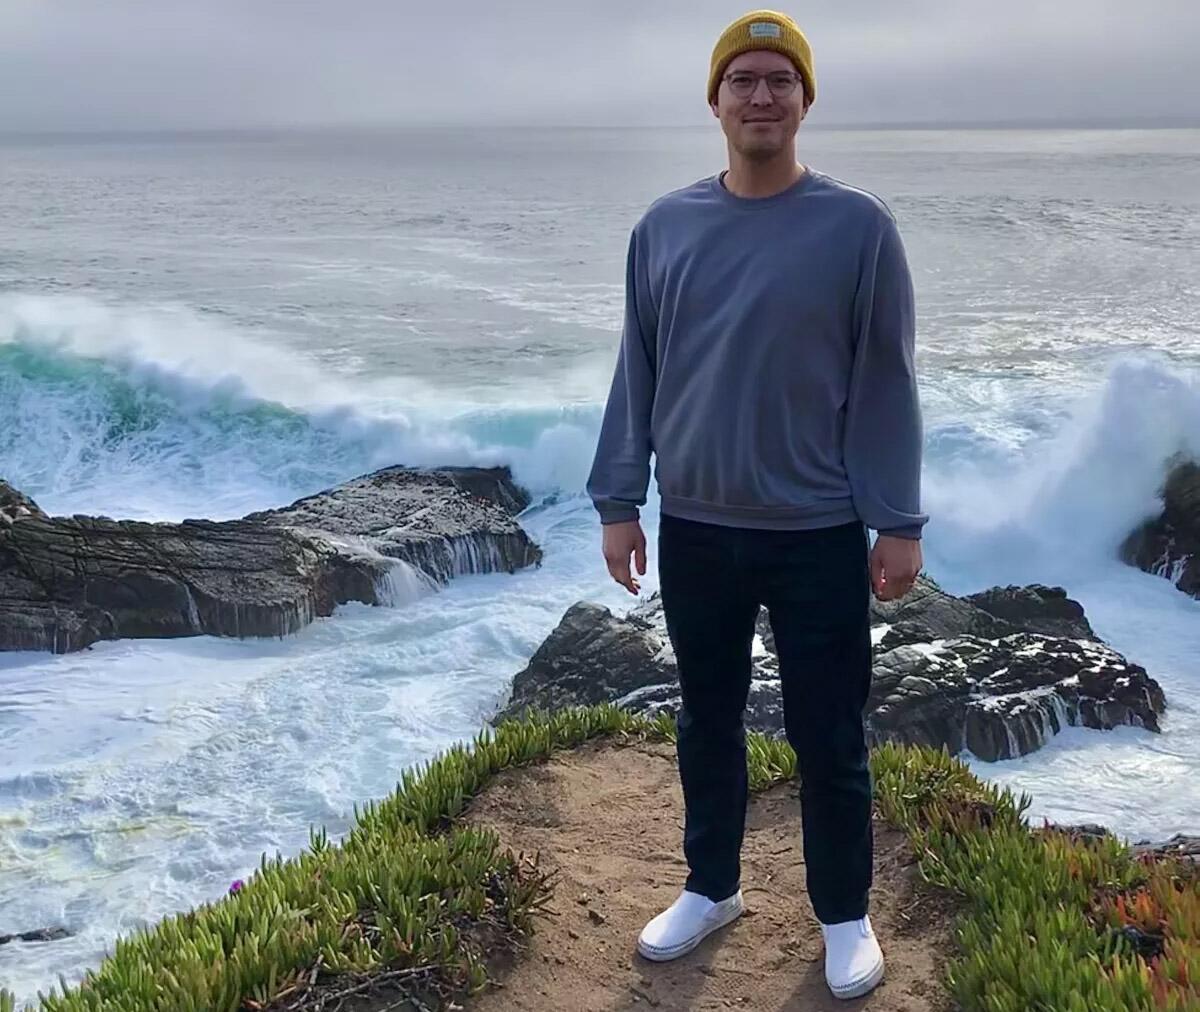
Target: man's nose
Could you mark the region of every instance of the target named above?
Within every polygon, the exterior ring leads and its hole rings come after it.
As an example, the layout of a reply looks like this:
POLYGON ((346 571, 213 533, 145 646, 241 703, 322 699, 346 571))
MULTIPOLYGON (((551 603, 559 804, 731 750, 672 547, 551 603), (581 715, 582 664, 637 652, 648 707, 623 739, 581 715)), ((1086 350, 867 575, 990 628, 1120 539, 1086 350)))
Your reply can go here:
POLYGON ((751 101, 756 104, 771 104, 773 101, 773 96, 768 85, 765 77, 760 77, 756 83, 755 87, 751 95, 751 101))

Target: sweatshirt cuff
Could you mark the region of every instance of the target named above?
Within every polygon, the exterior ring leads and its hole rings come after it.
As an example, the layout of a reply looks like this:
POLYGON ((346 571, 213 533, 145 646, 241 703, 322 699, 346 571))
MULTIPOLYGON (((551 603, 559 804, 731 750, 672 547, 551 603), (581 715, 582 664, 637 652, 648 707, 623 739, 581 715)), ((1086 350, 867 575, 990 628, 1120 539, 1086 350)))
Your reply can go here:
POLYGON ((903 538, 911 540, 921 540, 923 525, 918 524, 888 529, 878 529, 876 534, 903 538))
POLYGON ((596 508, 600 515, 602 525, 639 520, 639 511, 636 506, 614 505, 607 504, 603 505, 596 504, 596 508))

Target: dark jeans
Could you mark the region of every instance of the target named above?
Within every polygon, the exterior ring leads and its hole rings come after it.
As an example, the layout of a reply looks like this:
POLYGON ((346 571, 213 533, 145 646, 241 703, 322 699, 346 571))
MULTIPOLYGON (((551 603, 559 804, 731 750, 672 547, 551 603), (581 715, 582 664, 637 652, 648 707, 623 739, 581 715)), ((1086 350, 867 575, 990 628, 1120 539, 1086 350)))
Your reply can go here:
POLYGON ((684 887, 716 901, 733 894, 740 886, 740 857, 747 802, 746 740, 743 719, 750 683, 752 641, 760 605, 767 607, 779 659, 786 739, 797 753, 806 882, 814 913, 824 924, 856 919, 867 914, 873 857, 871 776, 862 716, 871 684, 870 589, 867 530, 858 521, 823 529, 782 531, 720 526, 662 514, 658 539, 660 587, 668 633, 676 655, 683 702, 677 717, 677 750, 685 808, 684 852, 690 871, 684 887))

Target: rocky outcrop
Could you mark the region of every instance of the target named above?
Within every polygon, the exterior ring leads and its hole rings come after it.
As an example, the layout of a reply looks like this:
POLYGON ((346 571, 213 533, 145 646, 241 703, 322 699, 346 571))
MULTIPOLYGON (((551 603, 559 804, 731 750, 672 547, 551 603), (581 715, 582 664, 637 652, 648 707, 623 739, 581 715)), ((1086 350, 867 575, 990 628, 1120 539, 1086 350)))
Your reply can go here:
MULTIPOLYGON (((1081 607, 1059 587, 996 588, 968 598, 949 595, 924 575, 899 602, 872 602, 872 629, 876 643, 872 690, 865 714, 870 742, 894 741, 947 747, 952 754, 965 749, 988 761, 1019 756, 1033 751, 1068 724, 1104 729, 1127 723, 1155 730, 1166 700, 1160 686, 1143 670, 1095 638, 1081 607)), ((511 698, 494 719, 518 716, 528 707, 550 708, 610 701, 639 713, 677 712, 680 704, 674 654, 667 635, 660 597, 656 594, 622 618, 588 601, 574 604, 513 682, 511 698)), ((779 737, 784 726, 778 662, 765 610, 759 614, 746 716, 746 726, 779 737)))
POLYGON ((1124 561, 1145 571, 1169 579, 1179 590, 1200 599, 1200 463, 1174 458, 1162 491, 1163 511, 1159 516, 1146 522, 1132 532, 1120 546, 1119 553, 1124 561))
POLYGON ((1082 605, 1067 596, 1065 589, 1035 584, 1024 586, 994 587, 979 593, 968 595, 962 599, 1008 624, 1010 632, 1022 631, 1076 639, 1098 639, 1085 615, 1082 605))
POLYGON ((54 941, 69 937, 73 934, 62 927, 20 932, 13 934, 0 934, 0 945, 6 944, 17 941, 34 942, 54 941))
POLYGON ((1081 639, 1096 638, 1080 604, 1069 598, 1063 588, 1039 585, 996 587, 963 598, 947 594, 932 580, 922 574, 911 590, 900 600, 885 602, 871 599, 872 623, 887 626, 884 649, 904 643, 919 643, 961 635, 995 638, 1021 632, 1027 632, 1081 639))
POLYGON ((349 601, 380 605, 465 573, 508 572, 541 562, 541 552, 513 518, 529 501, 505 468, 445 468, 425 470, 391 466, 277 509, 260 511, 230 522, 188 518, 180 523, 156 523, 88 516, 50 517, 9 485, 0 485, 0 573, 0 648, 73 652, 104 638, 198 636, 284 636, 349 601))

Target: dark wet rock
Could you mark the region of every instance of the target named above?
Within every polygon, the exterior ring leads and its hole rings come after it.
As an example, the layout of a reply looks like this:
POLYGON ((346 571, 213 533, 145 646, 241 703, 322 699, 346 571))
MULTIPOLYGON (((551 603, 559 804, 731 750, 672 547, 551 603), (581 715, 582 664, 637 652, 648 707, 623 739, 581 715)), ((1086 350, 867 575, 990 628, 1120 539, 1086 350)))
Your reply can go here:
POLYGON ((1107 729, 1126 723, 1159 731, 1158 716, 1165 707, 1165 697, 1158 684, 1142 669, 1102 643, 1018 633, 990 640, 971 636, 956 637, 936 644, 907 644, 877 655, 867 720, 872 741, 899 740, 947 748, 953 753, 965 748, 987 761, 1029 754, 1068 724, 1107 729))
MULTIPOLYGON (((889 741, 945 747, 953 754, 965 749, 988 761, 1028 754, 1069 724, 1106 729, 1126 723, 1158 731, 1158 716, 1167 705, 1161 687, 1141 668, 1095 638, 1058 636, 1013 629, 1019 605, 1032 611, 1031 624, 1091 633, 1085 618, 1057 588, 997 588, 983 598, 1005 614, 1000 618, 966 599, 947 594, 924 577, 901 602, 873 602, 874 632, 879 641, 875 651, 872 691, 865 712, 871 744, 889 741)), ((583 602, 572 606, 523 671, 515 676, 510 699, 493 719, 519 716, 528 706, 546 709, 610 701, 639 713, 679 712, 678 676, 658 593, 620 619, 601 606, 583 602)), ((748 728, 779 736, 784 728, 778 661, 759 616, 762 648, 754 653, 746 717, 748 728)))
POLYGON ((1060 637, 1096 639, 1081 604, 1068 597, 1064 588, 1039 585, 994 587, 979 593, 960 597, 947 593, 929 576, 921 574, 908 594, 897 601, 883 602, 872 599, 872 623, 889 626, 880 647, 885 650, 906 643, 921 643, 963 635, 995 638, 1019 632, 1043 633, 1060 637))
POLYGON ((1131 845, 1131 850, 1138 854, 1152 854, 1156 856, 1174 858, 1200 866, 1200 835, 1176 834, 1165 841, 1155 842, 1148 840, 1141 840, 1131 845))
POLYGON ((871 624, 889 626, 890 637, 880 646, 885 649, 905 643, 928 642, 960 635, 993 637, 1017 630, 1013 626, 966 599, 947 594, 929 575, 920 574, 910 591, 897 601, 881 601, 871 598, 871 624))
POLYGON ((1148 520, 1128 535, 1120 547, 1119 554, 1124 561, 1147 572, 1168 579, 1180 590, 1200 599, 1200 463, 1175 457, 1162 490, 1163 510, 1159 516, 1148 520))
POLYGON ((392 466, 278 508, 256 512, 234 521, 186 519, 180 523, 157 523, 86 516, 51 517, 18 501, 9 485, 0 490, 0 503, 9 503, 10 523, 0 523, 0 648, 74 652, 102 639, 210 635, 241 636, 286 636, 350 600, 377 605, 465 573, 509 572, 541 562, 541 552, 514 519, 529 500, 504 468, 444 468, 428 470, 392 466))
POLYGON ((512 704, 552 710, 571 705, 590 705, 612 700, 644 687, 669 682, 675 674, 673 653, 653 621, 643 621, 644 609, 633 609, 625 620, 614 616, 608 608, 585 601, 571 605, 556 627, 533 655, 527 667, 515 676, 512 689, 512 704))
POLYGON ((1093 823, 1069 824, 1050 822, 1047 826, 1038 828, 1039 832, 1044 830, 1063 833, 1075 839, 1081 839, 1093 841, 1113 836, 1112 832, 1105 826, 1093 823))
POLYGON ((0 527, 9 526, 17 520, 30 516, 46 518, 46 515, 34 501, 4 480, 0 478, 0 527))
POLYGON ((962 598, 1013 627, 1011 631, 1024 631, 1061 637, 1083 639, 1097 639, 1080 603, 1068 597, 1065 588, 1034 584, 1025 586, 994 587, 962 598))
POLYGON ((35 930, 11 934, 0 934, 0 945, 6 944, 17 941, 36 942, 56 941, 71 936, 72 933, 61 927, 35 930))

